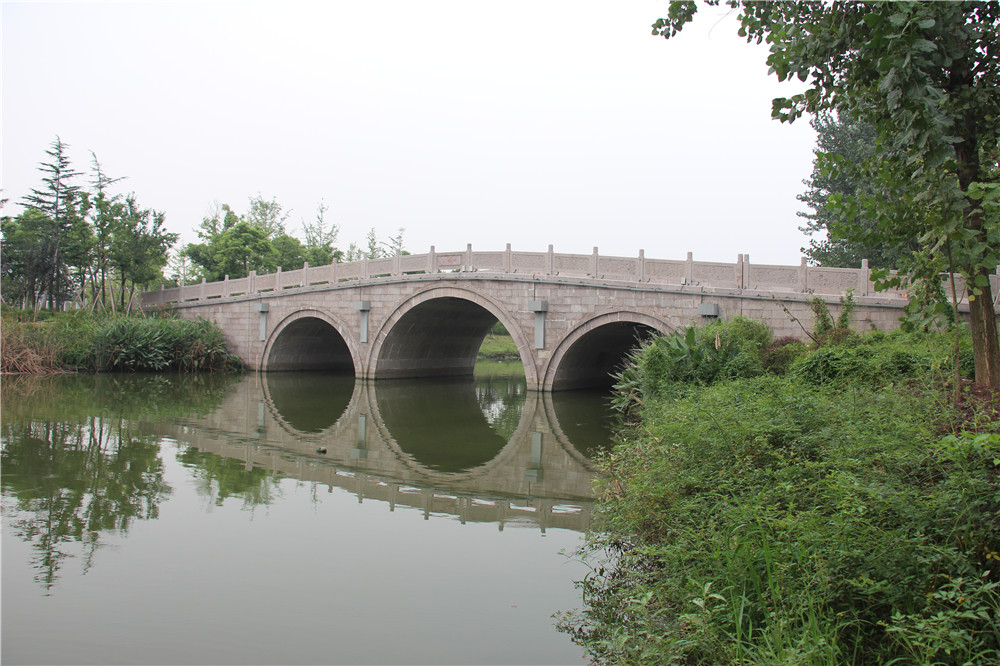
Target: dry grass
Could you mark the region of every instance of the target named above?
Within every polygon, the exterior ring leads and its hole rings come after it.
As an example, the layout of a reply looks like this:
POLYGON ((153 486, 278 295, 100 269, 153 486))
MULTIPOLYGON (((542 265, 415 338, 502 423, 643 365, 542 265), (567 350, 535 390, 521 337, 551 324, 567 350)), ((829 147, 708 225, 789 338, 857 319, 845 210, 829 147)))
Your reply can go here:
POLYGON ((0 371, 4 374, 51 374, 63 372, 64 368, 60 362, 58 347, 43 330, 30 330, 29 327, 36 328, 44 324, 27 324, 4 321, 0 324, 0 371))

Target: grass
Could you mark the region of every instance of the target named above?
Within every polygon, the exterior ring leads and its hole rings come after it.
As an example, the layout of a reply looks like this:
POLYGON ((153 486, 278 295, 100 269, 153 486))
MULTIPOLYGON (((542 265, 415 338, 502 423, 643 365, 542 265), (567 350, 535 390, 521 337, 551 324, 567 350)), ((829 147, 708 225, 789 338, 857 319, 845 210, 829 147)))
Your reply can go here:
POLYGON ((483 341, 478 354, 480 360, 487 359, 498 361, 516 361, 520 362, 520 355, 515 343, 509 334, 505 331, 501 333, 490 332, 483 341))
POLYGON ((0 349, 0 368, 4 373, 37 374, 65 371, 213 371, 239 368, 239 360, 228 352, 224 338, 217 326, 204 320, 192 321, 168 316, 120 315, 96 315, 86 311, 58 313, 43 321, 23 321, 16 314, 5 312, 0 322, 3 343, 0 349))
MULTIPOLYGON (((621 383, 633 393, 628 405, 635 419, 623 430, 621 443, 599 461, 605 472, 595 526, 580 554, 594 569, 580 585, 587 605, 582 611, 561 615, 560 625, 600 663, 795 664, 930 664, 997 663, 1000 659, 1000 428, 993 393, 979 401, 970 390, 962 410, 951 409, 947 389, 950 337, 908 334, 857 336, 848 344, 807 351, 790 362, 784 375, 768 372, 746 355, 749 347, 733 340, 740 352, 709 359, 703 352, 726 347, 724 330, 719 342, 692 352, 704 337, 699 333, 671 344, 658 343, 637 354, 635 373, 621 383), (676 387, 670 378, 680 373, 690 378, 676 387)), ((751 346, 767 351, 766 339, 751 346)))

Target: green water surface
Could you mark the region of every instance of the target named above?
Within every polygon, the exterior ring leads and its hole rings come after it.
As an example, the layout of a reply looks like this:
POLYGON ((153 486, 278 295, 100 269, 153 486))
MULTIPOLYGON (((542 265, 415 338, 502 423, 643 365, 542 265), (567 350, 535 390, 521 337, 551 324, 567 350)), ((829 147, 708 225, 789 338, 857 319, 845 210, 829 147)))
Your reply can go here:
POLYGON ((590 521, 594 468, 589 457, 610 440, 610 416, 603 395, 588 393, 546 395, 525 391, 523 378, 484 376, 462 380, 363 383, 342 375, 276 374, 231 376, 123 375, 5 378, 2 384, 2 662, 8 664, 582 664, 583 653, 553 627, 552 613, 581 605, 572 582, 587 574, 583 566, 560 553, 573 550, 590 521))

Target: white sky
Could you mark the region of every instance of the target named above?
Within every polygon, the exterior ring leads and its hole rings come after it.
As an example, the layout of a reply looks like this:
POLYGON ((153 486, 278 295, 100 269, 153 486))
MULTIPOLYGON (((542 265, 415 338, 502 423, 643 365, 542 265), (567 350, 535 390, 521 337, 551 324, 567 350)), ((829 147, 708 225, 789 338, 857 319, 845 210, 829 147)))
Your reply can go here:
POLYGON ((405 247, 412 252, 473 248, 542 251, 551 243, 557 251, 635 256, 642 247, 648 257, 732 261, 745 252, 757 263, 797 264, 804 243, 796 198, 811 170, 814 134, 804 118, 790 126, 770 120, 770 99, 797 91, 767 74, 765 47, 745 44, 723 8, 704 8, 679 37, 668 41, 650 35, 650 24, 666 12, 666 2, 649 0, 438 0, 322 2, 12 2, 2 1, 2 187, 13 215, 20 199, 41 182, 37 166, 57 134, 69 145, 74 167, 88 172, 93 150, 109 175, 129 177, 119 187, 135 192, 140 205, 167 212, 167 225, 187 242, 196 240, 194 229, 218 202, 244 213, 252 195, 274 198, 292 213, 286 227, 299 236, 302 219, 311 220, 321 199, 330 207, 326 218, 342 226, 338 246, 362 241, 371 226, 384 239, 405 227, 405 247))

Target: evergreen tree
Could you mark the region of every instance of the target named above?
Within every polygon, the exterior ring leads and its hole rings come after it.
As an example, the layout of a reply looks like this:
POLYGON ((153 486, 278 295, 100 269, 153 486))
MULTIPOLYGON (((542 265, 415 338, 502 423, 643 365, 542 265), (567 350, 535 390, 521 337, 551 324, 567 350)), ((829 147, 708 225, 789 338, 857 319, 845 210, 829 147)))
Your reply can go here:
MULTIPOLYGON (((43 227, 38 237, 43 264, 40 268, 42 275, 40 281, 30 280, 44 293, 46 304, 51 308, 60 308, 69 296, 70 287, 68 283, 67 268, 63 255, 68 250, 65 245, 69 238, 71 229, 82 221, 81 208, 87 204, 80 188, 72 182, 80 173, 72 168, 67 153, 68 146, 58 136, 46 152, 51 161, 40 163, 39 169, 44 175, 42 179, 44 187, 32 190, 23 200, 24 207, 38 210, 45 218, 34 216, 32 222, 43 227)), ((34 290, 29 296, 33 306, 40 293, 34 290)))

